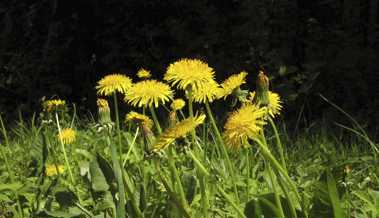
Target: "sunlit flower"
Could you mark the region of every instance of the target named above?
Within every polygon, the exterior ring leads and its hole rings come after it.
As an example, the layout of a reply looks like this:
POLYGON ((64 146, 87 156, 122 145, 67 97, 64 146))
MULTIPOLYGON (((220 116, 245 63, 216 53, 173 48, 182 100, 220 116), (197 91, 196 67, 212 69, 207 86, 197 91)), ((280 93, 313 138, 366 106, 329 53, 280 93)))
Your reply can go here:
POLYGON ((147 116, 136 112, 134 111, 130 111, 126 116, 126 122, 134 122, 141 125, 149 128, 150 129, 151 129, 153 125, 153 121, 147 116))
POLYGON ((97 105, 100 112, 109 112, 110 110, 108 103, 109 102, 105 99, 103 99, 99 98, 98 100, 97 98, 97 105))
POLYGON ((222 90, 219 97, 220 98, 224 97, 225 98, 232 93, 243 84, 246 83, 246 79, 245 79, 248 74, 247 72, 243 71, 241 73, 232 75, 228 78, 221 84, 222 90))
POLYGON ((64 130, 63 128, 59 134, 58 133, 58 137, 62 142, 64 144, 70 144, 75 141, 76 137, 76 131, 71 128, 64 128, 64 130))
POLYGON ((45 172, 46 176, 53 176, 58 174, 59 173, 57 172, 62 173, 65 171, 65 167, 64 165, 60 165, 50 164, 52 165, 47 165, 45 169, 45 172))
POLYGON ((58 109, 61 108, 65 107, 66 103, 64 100, 56 99, 54 100, 47 100, 42 103, 43 109, 48 112, 50 112, 58 109))
POLYGON ((201 116, 187 118, 175 124, 174 126, 170 127, 163 132, 156 141, 156 142, 153 147, 154 150, 157 151, 161 150, 165 148, 172 143, 177 139, 185 136, 199 125, 203 123, 205 119, 205 115, 199 115, 201 116))
POLYGON ((110 74, 101 79, 96 87, 97 91, 98 94, 108 96, 112 94, 117 91, 121 93, 125 94, 128 89, 132 86, 132 80, 128 77, 124 75, 120 74, 110 74))
POLYGON ((150 71, 149 71, 145 69, 141 68, 137 73, 137 76, 140 78, 150 78, 151 76, 151 75, 150 71))
POLYGON ((264 108, 260 108, 253 104, 248 104, 239 109, 231 114, 228 118, 224 127, 224 133, 223 133, 226 144, 232 149, 239 149, 247 144, 248 139, 252 139, 258 135, 262 128, 265 123, 263 119, 266 113, 264 108))
POLYGON ((209 102, 213 102, 213 100, 217 99, 222 89, 220 87, 218 83, 213 80, 203 84, 203 86, 201 86, 196 89, 192 90, 192 95, 194 103, 195 102, 202 103, 209 102))
POLYGON ((170 106, 173 111, 176 111, 182 109, 185 105, 185 101, 181 99, 177 99, 173 100, 173 101, 170 106))
POLYGON ((173 96, 173 92, 167 84, 154 80, 146 80, 134 84, 127 92, 125 96, 125 101, 129 103, 134 106, 142 107, 151 106, 157 107, 160 103, 164 104, 165 102, 170 100, 173 96))
POLYGON ((182 59, 178 61, 170 64, 165 75, 164 74, 164 79, 173 85, 177 85, 179 89, 185 90, 188 88, 196 89, 203 86, 203 84, 208 82, 214 79, 214 70, 206 63, 196 59, 182 59))
MULTIPOLYGON (((280 111, 282 110, 282 101, 280 100, 280 96, 276 93, 269 91, 268 94, 268 102, 266 106, 265 106, 269 115, 274 118, 275 116, 280 115, 280 111)), ((255 98, 256 92, 250 92, 249 100, 252 102, 253 102, 255 98)))

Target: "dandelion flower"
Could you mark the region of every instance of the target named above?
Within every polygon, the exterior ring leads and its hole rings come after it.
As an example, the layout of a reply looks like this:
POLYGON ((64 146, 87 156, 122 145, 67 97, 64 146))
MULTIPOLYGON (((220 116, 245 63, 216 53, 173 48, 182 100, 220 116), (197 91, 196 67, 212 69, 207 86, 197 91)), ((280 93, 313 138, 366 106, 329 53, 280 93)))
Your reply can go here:
POLYGON ((269 79, 265 74, 263 71, 260 71, 257 77, 256 84, 256 94, 253 100, 253 103, 265 106, 268 104, 269 98, 269 79))
POLYGON ((164 79, 173 85, 177 85, 179 89, 185 90, 189 88, 195 89, 203 86, 203 84, 208 82, 214 79, 214 70, 206 63, 196 59, 182 59, 178 61, 170 64, 165 75, 164 74, 164 79))
POLYGON ((57 172, 62 173, 66 170, 65 169, 64 165, 60 165, 50 164, 52 165, 47 165, 45 169, 45 174, 50 177, 58 174, 59 173, 57 172))
POLYGON ((58 137, 62 142, 64 144, 70 144, 74 142, 76 138, 76 134, 75 130, 74 130, 71 128, 64 128, 66 129, 62 129, 60 133, 59 132, 58 137))
POLYGON ((134 111, 130 111, 126 116, 126 122, 134 122, 142 125, 143 126, 147 127, 147 128, 151 129, 153 125, 153 121, 147 116, 136 112, 134 111))
POLYGON ((217 99, 220 94, 221 90, 221 89, 218 83, 213 80, 203 84, 203 86, 199 87, 196 89, 194 89, 192 93, 193 101, 198 103, 213 102, 213 100, 217 99))
POLYGON ((165 102, 170 100, 173 96, 173 92, 167 84, 154 80, 146 80, 134 84, 127 92, 125 96, 125 101, 129 103, 134 106, 142 107, 151 106, 157 107, 160 103, 164 104, 165 102))
MULTIPOLYGON (((280 115, 280 111, 282 110, 282 102, 280 98, 279 94, 269 91, 268 94, 268 102, 266 106, 265 106, 269 115, 274 118, 275 116, 280 115)), ((257 92, 250 92, 249 100, 252 101, 254 101, 256 93, 257 92)))
POLYGON ((230 115, 227 120, 224 127, 224 133, 223 133, 226 144, 232 149, 238 150, 240 148, 245 145, 248 139, 252 139, 258 135, 262 128, 265 123, 263 119, 265 115, 265 109, 261 108, 253 104, 249 104, 244 106, 230 115))
POLYGON ((150 71, 149 71, 145 69, 141 68, 137 73, 137 76, 140 78, 150 78, 151 76, 151 75, 150 71))
POLYGON ((63 100, 57 99, 53 100, 47 100, 42 103, 43 109, 48 112, 49 112, 59 109, 57 108, 61 108, 65 106, 66 104, 67 103, 63 100))
POLYGON ((108 96, 112 94, 117 91, 121 93, 125 94, 128 89, 132 86, 132 82, 130 78, 124 75, 120 74, 112 74, 106 76, 99 81, 98 80, 98 85, 96 86, 97 92, 98 94, 108 96))
POLYGON ((174 126, 170 127, 163 132, 159 137, 153 147, 156 152, 165 148, 172 143, 178 138, 184 137, 190 132, 196 128, 199 125, 203 123, 205 119, 205 115, 199 115, 201 116, 187 118, 175 124, 174 126))
POLYGON ((170 106, 173 111, 181 110, 185 105, 185 101, 181 99, 177 99, 173 100, 173 101, 170 106))
POLYGON ((219 96, 219 98, 225 98, 232 93, 243 84, 246 83, 246 79, 245 79, 248 74, 247 72, 243 71, 241 73, 237 74, 235 74, 226 79, 221 85, 222 89, 222 91, 219 96))

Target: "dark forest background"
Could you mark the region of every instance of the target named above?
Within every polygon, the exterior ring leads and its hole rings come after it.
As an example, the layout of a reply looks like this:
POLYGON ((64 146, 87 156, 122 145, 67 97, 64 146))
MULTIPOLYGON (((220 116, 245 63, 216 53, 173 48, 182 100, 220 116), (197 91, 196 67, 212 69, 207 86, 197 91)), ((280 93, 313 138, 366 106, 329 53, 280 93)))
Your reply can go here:
POLYGON ((249 72, 249 84, 253 87, 258 70, 264 67, 271 79, 272 89, 281 94, 285 103, 285 118, 296 121, 300 117, 305 126, 314 120, 336 118, 338 113, 317 95, 322 94, 371 128, 377 128, 379 103, 379 5, 378 0, 321 0, 317 1, 259 0, 207 0, 199 1, 177 0, 173 1, 139 0, 44 0, 35 1, 9 0, 0 2, 0 111, 11 120, 16 116, 20 109, 27 117, 39 108, 41 97, 57 96, 75 103, 86 109, 95 110, 95 85, 100 78, 110 72, 122 72, 132 77, 139 68, 143 67, 151 70, 155 78, 161 79, 169 63, 184 57, 203 59, 216 70, 218 82, 231 74, 245 70, 249 72))

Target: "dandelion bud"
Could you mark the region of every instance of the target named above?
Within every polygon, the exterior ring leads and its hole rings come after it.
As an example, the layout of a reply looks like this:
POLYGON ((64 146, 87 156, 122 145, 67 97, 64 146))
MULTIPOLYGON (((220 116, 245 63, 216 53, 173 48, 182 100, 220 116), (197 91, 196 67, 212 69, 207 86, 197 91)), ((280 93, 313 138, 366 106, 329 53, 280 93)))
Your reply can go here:
POLYGON ((256 103, 260 105, 264 106, 268 105, 269 101, 269 79, 265 74, 263 71, 260 71, 257 78, 256 85, 256 95, 254 101, 256 103))
POLYGON ((107 100, 103 99, 98 99, 97 102, 98 109, 99 115, 99 122, 102 123, 109 123, 111 122, 110 113, 110 109, 107 100))

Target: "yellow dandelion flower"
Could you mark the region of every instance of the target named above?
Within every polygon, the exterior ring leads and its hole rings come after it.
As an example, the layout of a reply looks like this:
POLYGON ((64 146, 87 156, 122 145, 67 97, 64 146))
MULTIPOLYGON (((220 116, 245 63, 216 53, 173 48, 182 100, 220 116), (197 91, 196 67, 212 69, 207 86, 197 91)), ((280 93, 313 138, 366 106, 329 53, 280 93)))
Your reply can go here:
POLYGON ((214 79, 214 70, 206 63, 196 59, 182 59, 178 61, 170 64, 165 75, 164 74, 164 79, 173 85, 177 85, 177 87, 183 90, 190 88, 195 89, 202 86, 203 84, 208 82, 214 79))
MULTIPOLYGON (((267 112, 270 116, 274 118, 275 116, 280 115, 280 111, 282 110, 282 102, 280 98, 279 94, 269 91, 268 94, 268 102, 266 106, 265 107, 267 108, 267 112)), ((250 92, 249 98, 248 100, 252 102, 255 100, 256 92, 250 92)))
POLYGON ((64 128, 64 130, 63 128, 59 134, 58 133, 58 137, 63 143, 64 144, 70 144, 74 142, 76 138, 76 134, 75 130, 74 130, 71 128, 64 128))
POLYGON ((42 104, 44 111, 50 112, 56 110, 65 106, 66 104, 67 103, 63 100, 57 99, 53 100, 47 100, 42 103, 42 104))
POLYGON ((151 76, 151 75, 150 71, 149 71, 145 69, 141 68, 137 73, 137 76, 140 78, 150 78, 151 76))
POLYGON ((112 94, 117 91, 124 94, 132 85, 132 80, 128 77, 124 75, 120 74, 110 74, 101 79, 96 87, 97 91, 98 94, 108 96, 112 94))
POLYGON ((109 105, 107 100, 106 99, 102 99, 101 98, 97 99, 97 105, 100 112, 106 112, 110 111, 109 105))
POLYGON ((62 173, 65 171, 65 166, 63 165, 57 165, 57 166, 53 164, 49 165, 47 165, 45 169, 45 174, 50 177, 58 174, 59 173, 57 172, 62 173))
POLYGON ((263 119, 265 115, 265 109, 260 108, 256 105, 252 104, 248 104, 239 109, 231 114, 228 118, 225 124, 224 129, 225 130, 223 134, 226 144, 232 149, 238 149, 245 145, 248 139, 251 139, 257 136, 262 129, 262 128, 265 123, 263 119))
POLYGON ((213 80, 203 84, 203 86, 197 87, 199 88, 193 90, 192 95, 194 103, 195 102, 202 103, 209 102, 213 102, 213 100, 217 99, 222 89, 220 87, 218 83, 213 80))
POLYGON ((221 85, 222 89, 222 90, 220 93, 219 98, 225 98, 232 93, 243 84, 246 83, 246 79, 245 79, 248 74, 247 72, 243 71, 238 74, 235 74, 226 79, 221 85))
POLYGON ((173 92, 167 84, 154 80, 146 80, 134 84, 127 92, 125 96, 125 101, 129 103, 134 106, 143 107, 149 106, 149 107, 153 106, 157 107, 160 103, 164 104, 165 102, 170 100, 173 96, 173 92))
POLYGON ((141 126, 149 127, 147 128, 151 129, 153 125, 153 121, 147 116, 136 112, 134 111, 130 111, 126 116, 126 122, 133 122, 143 125, 141 126))
POLYGON ((205 115, 199 115, 201 116, 187 118, 175 124, 174 126, 170 127, 163 132, 156 141, 156 142, 152 148, 156 151, 161 150, 165 148, 172 143, 178 138, 184 137, 190 132, 196 128, 199 125, 203 123, 205 119, 205 115))
POLYGON ((180 99, 177 99, 173 100, 173 101, 170 106, 173 111, 181 110, 185 105, 186 104, 184 100, 179 98, 180 99))

